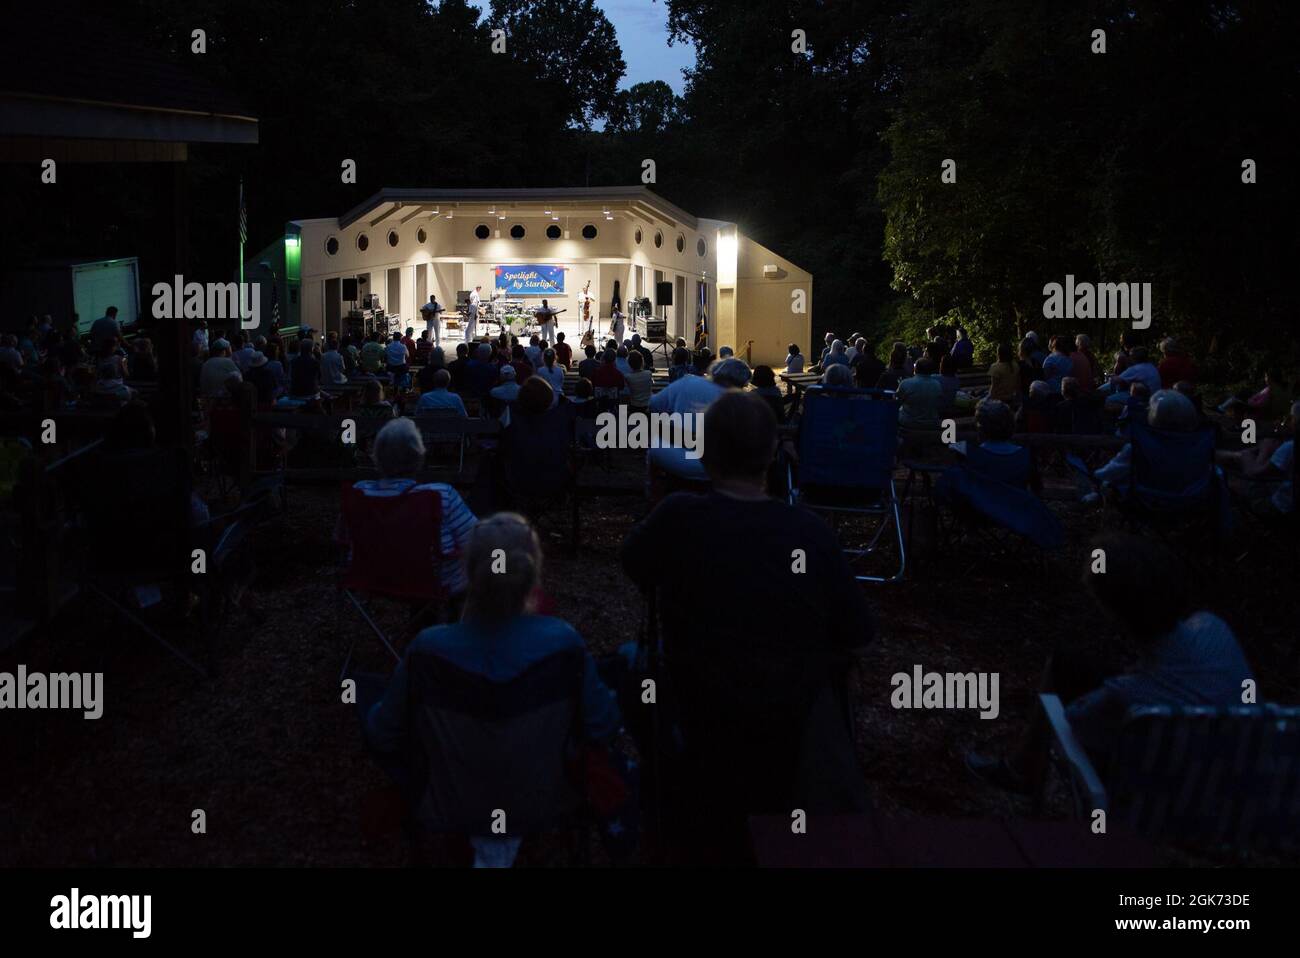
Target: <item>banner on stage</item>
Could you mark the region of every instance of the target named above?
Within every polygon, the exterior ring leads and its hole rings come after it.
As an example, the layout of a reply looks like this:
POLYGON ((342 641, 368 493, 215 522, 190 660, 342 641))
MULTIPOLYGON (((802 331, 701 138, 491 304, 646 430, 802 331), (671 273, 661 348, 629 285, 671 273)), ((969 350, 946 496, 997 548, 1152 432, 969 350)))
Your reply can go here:
POLYGON ((508 295, 538 295, 542 296, 564 294, 565 267, 528 264, 518 265, 497 266, 495 270, 495 289, 499 292, 508 295))

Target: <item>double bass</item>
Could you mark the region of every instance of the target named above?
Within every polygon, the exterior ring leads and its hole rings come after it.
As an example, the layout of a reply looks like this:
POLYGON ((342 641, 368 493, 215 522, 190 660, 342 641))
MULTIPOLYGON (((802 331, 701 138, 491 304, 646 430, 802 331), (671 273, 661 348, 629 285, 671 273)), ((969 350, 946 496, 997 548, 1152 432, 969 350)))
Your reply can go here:
POLYGON ((584 287, 582 295, 583 299, 581 318, 581 323, 585 326, 585 330, 582 336, 580 345, 584 348, 594 342, 594 332, 591 323, 591 299, 589 295, 589 290, 591 282, 589 279, 584 287))

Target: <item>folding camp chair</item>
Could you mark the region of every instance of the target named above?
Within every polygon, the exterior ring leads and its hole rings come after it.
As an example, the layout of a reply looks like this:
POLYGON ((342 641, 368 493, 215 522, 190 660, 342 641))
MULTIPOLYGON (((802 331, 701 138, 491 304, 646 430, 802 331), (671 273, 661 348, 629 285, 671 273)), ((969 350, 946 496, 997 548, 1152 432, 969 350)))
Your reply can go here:
POLYGON ((1032 459, 1028 449, 1022 449, 1023 454, 999 456, 972 445, 963 463, 945 470, 936 483, 935 499, 949 504, 953 518, 953 534, 980 536, 994 546, 1004 546, 1007 533, 1022 537, 1043 550, 1057 549, 1064 540, 1061 522, 1029 488, 1032 477, 1032 459))
POLYGON ((509 426, 501 432, 498 452, 505 495, 514 505, 531 518, 536 519, 559 506, 570 505, 571 545, 574 551, 578 550, 580 534, 580 515, 577 484, 572 453, 574 442, 574 418, 572 409, 562 404, 537 414, 528 414, 514 407, 509 426))
POLYGON ((465 418, 457 410, 447 409, 436 409, 419 412, 415 420, 426 446, 456 446, 458 456, 457 475, 463 472, 465 451, 470 439, 464 429, 465 418))
POLYGON ((1267 705, 1225 707, 1141 707, 1130 710, 1101 773, 1074 735, 1060 698, 1046 694, 1039 696, 1055 738, 1055 748, 1066 764, 1076 816, 1091 817, 1097 809, 1152 840, 1213 845, 1272 847, 1295 846, 1300 835, 1300 707, 1267 705))
POLYGON ((586 659, 582 649, 565 649, 536 662, 515 678, 500 682, 465 669, 439 653, 416 646, 408 658, 406 673, 408 683, 409 827, 423 832, 495 839, 493 827, 504 811, 505 835, 519 837, 562 826, 580 828, 582 854, 585 861, 591 822, 583 815, 583 799, 567 774, 566 763, 581 727, 581 693, 586 659))
MULTIPOLYGON (((369 495, 349 483, 342 491, 342 518, 348 546, 347 563, 339 579, 338 588, 393 657, 401 660, 394 644, 374 620, 365 600, 382 597, 417 605, 398 641, 424 620, 427 612, 440 608, 447 598, 441 579, 441 561, 452 557, 442 554, 441 542, 442 498, 436 490, 412 487, 395 495, 369 495)), ((350 642, 340 678, 347 676, 356 642, 355 634, 350 642)))
POLYGON ((813 386, 806 389, 798 439, 798 482, 792 467, 788 467, 791 504, 802 505, 817 511, 878 517, 880 525, 865 548, 842 550, 857 561, 875 552, 891 521, 895 529, 899 556, 897 572, 891 577, 856 575, 858 581, 893 582, 902 580, 906 564, 906 549, 893 473, 898 445, 898 404, 886 399, 882 391, 813 386))

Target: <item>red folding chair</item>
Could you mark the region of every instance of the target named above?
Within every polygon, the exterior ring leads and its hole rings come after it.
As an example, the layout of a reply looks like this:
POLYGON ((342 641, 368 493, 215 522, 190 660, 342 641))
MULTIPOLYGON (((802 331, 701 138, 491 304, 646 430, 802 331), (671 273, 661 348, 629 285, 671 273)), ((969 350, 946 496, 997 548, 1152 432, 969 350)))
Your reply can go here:
MULTIPOLYGON (((441 498, 437 490, 411 488, 397 495, 369 495, 347 483, 342 492, 342 517, 349 553, 337 585, 396 661, 401 657, 367 607, 367 600, 379 597, 397 600, 417 607, 397 641, 409 634, 431 609, 442 606, 447 596, 441 580, 441 562, 453 556, 443 555, 441 544, 441 498)), ((356 642, 355 635, 350 643, 340 679, 346 677, 356 642)))

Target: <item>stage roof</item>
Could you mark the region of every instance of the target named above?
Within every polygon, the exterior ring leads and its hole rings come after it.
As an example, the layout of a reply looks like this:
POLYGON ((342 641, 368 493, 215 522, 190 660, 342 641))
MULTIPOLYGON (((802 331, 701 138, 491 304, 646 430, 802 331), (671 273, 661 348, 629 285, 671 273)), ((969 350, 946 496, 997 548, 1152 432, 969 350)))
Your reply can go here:
POLYGON ((340 217, 337 223, 344 229, 364 218, 372 228, 391 218, 401 222, 422 214, 457 212, 466 215, 486 215, 497 209, 514 216, 546 215, 547 210, 571 216, 624 212, 649 222, 659 221, 674 225, 681 224, 695 230, 698 226, 698 219, 643 186, 620 187, 499 189, 383 189, 340 217))

